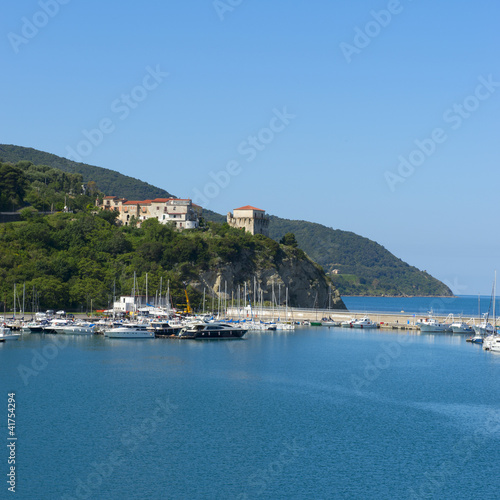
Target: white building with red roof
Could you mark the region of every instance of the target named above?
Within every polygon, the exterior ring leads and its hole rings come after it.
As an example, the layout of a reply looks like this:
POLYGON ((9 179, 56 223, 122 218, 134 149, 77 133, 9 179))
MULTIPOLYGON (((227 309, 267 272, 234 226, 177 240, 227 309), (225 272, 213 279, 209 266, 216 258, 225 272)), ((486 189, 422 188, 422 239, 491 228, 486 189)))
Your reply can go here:
POLYGON ((105 196, 101 207, 105 210, 115 210, 119 213, 117 220, 124 225, 130 225, 131 221, 135 221, 139 227, 143 221, 151 218, 156 218, 162 224, 171 223, 178 229, 190 229, 198 227, 202 209, 197 205, 193 205, 191 199, 165 198, 157 198, 152 200, 134 201, 130 201, 124 198, 120 198, 113 196, 105 196))
POLYGON ((269 221, 269 217, 264 210, 248 205, 233 210, 233 213, 229 212, 227 215, 227 223, 232 227, 240 228, 253 234, 260 234, 268 236, 269 221))

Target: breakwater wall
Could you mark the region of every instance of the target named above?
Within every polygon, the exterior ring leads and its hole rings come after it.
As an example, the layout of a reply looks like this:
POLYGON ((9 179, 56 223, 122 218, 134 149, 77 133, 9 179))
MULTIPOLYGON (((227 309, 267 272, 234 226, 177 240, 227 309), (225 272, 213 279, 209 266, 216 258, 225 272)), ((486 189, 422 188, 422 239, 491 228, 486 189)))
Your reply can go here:
MULTIPOLYGON (((254 319, 263 321, 280 320, 286 322, 320 321, 325 318, 340 322, 352 319, 358 319, 367 316, 373 321, 379 324, 383 328, 397 328, 416 329, 416 322, 422 320, 428 316, 417 314, 413 314, 401 312, 397 313, 379 312, 357 312, 341 310, 292 308, 284 309, 260 308, 251 310, 244 308, 228 308, 228 317, 235 320, 242 319, 254 319)), ((435 315, 432 317, 441 322, 450 322, 450 318, 445 315, 435 315)), ((474 320, 478 325, 483 319, 475 316, 474 320)), ((500 325, 500 318, 495 322, 500 325)), ((493 325, 493 319, 489 320, 493 325)))

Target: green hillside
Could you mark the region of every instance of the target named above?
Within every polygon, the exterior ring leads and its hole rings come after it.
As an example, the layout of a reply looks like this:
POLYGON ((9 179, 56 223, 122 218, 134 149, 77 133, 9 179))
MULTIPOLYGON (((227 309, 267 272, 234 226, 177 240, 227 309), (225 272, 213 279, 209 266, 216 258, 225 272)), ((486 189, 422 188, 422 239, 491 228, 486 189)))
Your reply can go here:
POLYGON ((36 165, 45 165, 56 168, 68 173, 78 173, 82 175, 84 182, 93 181, 97 184, 97 189, 106 194, 119 196, 134 200, 172 196, 166 190, 161 189, 139 180, 108 169, 76 162, 48 153, 40 151, 35 149, 11 145, 0 145, 0 162, 9 162, 14 164, 20 161, 29 161, 36 165))
MULTIPOLYGON (((427 273, 405 263, 376 242, 350 232, 332 229, 316 223, 301 221, 294 221, 272 216, 270 222, 270 236, 278 242, 287 233, 294 233, 300 248, 328 272, 337 269, 340 274, 333 274, 332 279, 342 295, 404 295, 441 296, 452 295, 451 290, 444 284, 427 273)), ((147 199, 172 196, 167 191, 111 170, 75 162, 30 148, 8 145, 0 145, 0 161, 16 164, 20 161, 27 161, 37 165, 47 165, 75 175, 79 174, 85 183, 94 182, 96 191, 132 199, 147 199)), ((33 166, 24 168, 30 170, 31 180, 34 174, 39 176, 37 190, 31 189, 31 200, 45 190, 39 172, 42 168, 33 166)), ((226 221, 223 215, 204 209, 203 216, 206 220, 220 223, 226 221)), ((43 200, 39 198, 37 208, 43 205, 43 200)), ((69 181, 75 184, 76 178, 72 177, 69 181)), ((5 207, 9 204, 10 200, 4 200, 5 207)))
POLYGON ((331 275, 333 282, 343 295, 372 295, 445 296, 452 295, 451 290, 444 284, 427 273, 409 265, 393 255, 380 244, 351 232, 336 230, 312 222, 282 219, 271 215, 270 226, 270 237, 277 240, 287 233, 294 233, 299 246, 328 273, 336 269, 340 273, 331 275))
MULTIPOLYGON (((204 288, 200 281, 206 284, 208 297, 217 277, 213 270, 223 270, 229 267, 228 292, 230 297, 246 284, 251 288, 251 279, 264 269, 274 278, 282 272, 290 289, 289 304, 313 307, 314 292, 328 293, 328 281, 325 275, 300 249, 278 244, 271 239, 261 235, 254 236, 224 224, 210 223, 199 228, 180 232, 175 230, 170 224, 161 224, 155 219, 146 220, 140 228, 129 226, 121 227, 115 224, 116 213, 108 211, 96 211, 92 207, 75 213, 57 213, 43 217, 36 212, 26 213, 23 221, 0 224, 0 301, 2 309, 13 310, 13 287, 18 284, 17 311, 21 309, 21 296, 30 309, 57 309, 85 311, 110 308, 114 295, 145 295, 147 285, 149 298, 165 292, 168 283, 174 305, 185 303, 184 290, 186 285, 194 310, 201 310, 204 288), (302 297, 302 303, 296 303, 299 291, 293 286, 298 280, 293 271, 303 265, 314 271, 306 288, 311 291, 308 302, 302 297), (207 277, 212 274, 213 281, 207 277)), ((264 289, 266 300, 272 300, 271 287, 259 281, 264 289)), ((339 297, 335 306, 340 309, 346 308, 339 297)))
MULTIPOLYGON (((92 181, 96 183, 96 190, 105 194, 118 196, 133 200, 140 200, 171 197, 176 197, 164 189, 159 188, 137 179, 109 169, 76 162, 45 152, 30 148, 12 145, 0 144, 0 162, 15 164, 21 161, 28 161, 38 166, 44 165, 59 169, 65 172, 81 174, 82 178, 85 183, 92 181)), ((204 210, 204 214, 207 219, 217 222, 225 222, 225 217, 209 210, 204 210)))

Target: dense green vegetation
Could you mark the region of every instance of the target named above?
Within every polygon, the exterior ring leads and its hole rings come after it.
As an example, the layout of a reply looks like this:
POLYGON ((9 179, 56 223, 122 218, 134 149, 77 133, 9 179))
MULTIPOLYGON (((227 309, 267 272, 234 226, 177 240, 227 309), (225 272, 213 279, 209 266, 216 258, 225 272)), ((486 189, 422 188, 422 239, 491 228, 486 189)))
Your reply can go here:
MULTIPOLYGON (((328 272, 338 268, 340 274, 332 274, 332 279, 342 295, 452 295, 451 289, 425 272, 406 264, 377 243, 350 232, 332 229, 319 224, 303 221, 294 221, 272 216, 270 222, 270 235, 274 240, 286 243, 292 247, 296 244, 328 272), (293 241, 287 233, 295 235, 293 241)), ((170 196, 167 191, 110 170, 75 162, 30 148, 8 145, 0 145, 0 161, 9 162, 26 171, 28 184, 19 181, 16 185, 16 175, 0 173, 0 210, 10 210, 14 207, 21 207, 21 199, 41 210, 48 210, 49 206, 59 210, 65 193, 54 190, 58 183, 74 196, 67 202, 70 207, 80 208, 95 201, 90 194, 98 192, 120 196, 130 199, 147 199, 170 196), (52 183, 53 172, 47 177, 45 168, 62 169, 69 177, 52 183), (79 175, 87 190, 79 195, 76 180, 72 183, 70 175, 79 175), (49 167, 36 167, 32 164, 46 165, 49 167), (33 162, 26 168, 26 161, 33 162)), ((222 223, 226 217, 204 208, 203 215, 204 220, 222 223)))
MULTIPOLYGON (((174 305, 184 304, 184 285, 198 280, 200 273, 237 260, 247 262, 249 274, 259 268, 273 267, 285 257, 305 258, 301 250, 281 245, 261 235, 254 236, 224 224, 210 223, 200 229, 178 232, 169 225, 162 225, 155 218, 144 222, 141 228, 119 227, 114 224, 115 213, 97 210, 96 214, 89 210, 74 213, 62 213, 45 216, 33 214, 25 221, 0 225, 0 302, 4 302, 0 309, 12 310, 14 283, 19 291, 25 287, 25 304, 31 304, 34 299, 40 309, 64 309, 78 311, 111 307, 113 295, 132 295, 134 272, 139 286, 136 294, 145 294, 145 281, 147 272, 149 296, 155 296, 162 280, 164 293, 169 281, 174 305)), ((201 304, 201 294, 188 286, 192 306, 197 307, 201 304)))
POLYGON ((69 209, 84 209, 87 205, 95 203, 96 189, 95 184, 91 181, 84 185, 81 174, 69 174, 46 165, 35 165, 27 161, 20 161, 15 165, 0 163, 0 211, 13 211, 28 206, 40 211, 62 211, 66 205, 69 209))
POLYGON ((331 279, 342 295, 452 295, 451 289, 427 273, 409 265, 396 257, 378 243, 350 232, 332 229, 316 223, 283 219, 272 216, 270 222, 270 236, 277 241, 289 232, 294 234, 299 246, 328 272, 338 269, 339 274, 331 274, 331 279))
MULTIPOLYGON (((90 183, 93 189, 105 195, 113 195, 122 197, 132 200, 140 200, 169 197, 173 195, 163 189, 151 185, 142 181, 111 170, 82 163, 75 162, 59 156, 34 149, 19 146, 0 144, 0 162, 15 164, 19 162, 30 162, 35 165, 45 165, 70 174, 79 174, 84 184, 90 183)), ((209 210, 204 210, 204 215, 206 219, 217 222, 225 222, 225 217, 209 210)), ((183 194, 186 198, 189 194, 183 194)))
POLYGON ((23 161, 28 161, 36 165, 45 165, 73 174, 80 174, 85 183, 92 181, 97 189, 107 195, 114 195, 123 197, 133 200, 141 200, 150 198, 165 197, 171 196, 168 192, 163 189, 158 188, 134 178, 123 175, 115 171, 103 168, 76 162, 48 153, 34 149, 11 145, 0 145, 0 162, 7 162, 14 164, 23 161))

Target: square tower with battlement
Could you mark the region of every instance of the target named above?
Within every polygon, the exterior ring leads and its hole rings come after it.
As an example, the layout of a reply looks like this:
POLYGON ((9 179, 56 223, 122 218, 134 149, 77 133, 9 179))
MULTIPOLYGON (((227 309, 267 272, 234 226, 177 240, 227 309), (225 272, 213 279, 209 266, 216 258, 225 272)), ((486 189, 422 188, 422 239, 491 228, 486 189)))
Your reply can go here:
POLYGON ((269 226, 269 217, 264 210, 248 205, 233 210, 233 213, 229 212, 227 215, 227 223, 232 227, 241 228, 249 232, 253 235, 260 234, 268 236, 269 232, 268 230, 269 226))

